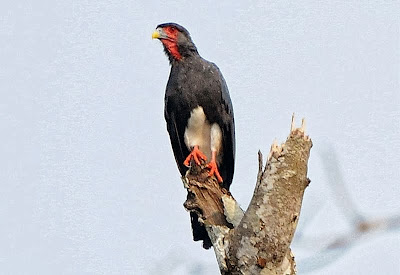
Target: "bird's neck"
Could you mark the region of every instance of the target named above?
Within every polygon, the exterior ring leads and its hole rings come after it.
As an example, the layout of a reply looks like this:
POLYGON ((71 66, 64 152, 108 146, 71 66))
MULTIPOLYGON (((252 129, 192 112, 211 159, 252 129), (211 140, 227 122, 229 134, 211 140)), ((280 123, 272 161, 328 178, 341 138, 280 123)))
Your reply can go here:
POLYGON ((193 56, 197 56, 199 55, 196 48, 194 44, 190 45, 180 46, 174 41, 168 40, 163 40, 164 49, 169 59, 171 64, 180 62, 187 58, 189 58, 193 56))
POLYGON ((165 51, 167 54, 170 60, 173 59, 178 61, 182 59, 182 56, 179 50, 178 46, 175 41, 173 41, 165 39, 162 42, 164 46, 165 51))

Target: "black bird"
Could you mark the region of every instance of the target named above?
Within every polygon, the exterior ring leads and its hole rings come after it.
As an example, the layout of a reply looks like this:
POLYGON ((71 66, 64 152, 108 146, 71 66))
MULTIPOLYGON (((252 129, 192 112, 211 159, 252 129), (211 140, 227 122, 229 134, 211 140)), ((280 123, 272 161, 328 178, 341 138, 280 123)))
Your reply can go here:
MULTIPOLYGON (((171 65, 171 70, 165 93, 165 107, 164 114, 171 143, 177 165, 182 176, 186 174, 192 157, 198 165, 201 160, 209 160, 210 176, 215 175, 218 181, 228 190, 233 178, 235 153, 235 134, 233 108, 226 83, 219 69, 215 64, 204 59, 200 56, 187 30, 176 23, 159 24, 151 36, 160 40, 171 65)), ((203 240, 203 246, 207 248, 211 247, 211 242, 203 225, 199 223, 197 215, 191 212, 191 218, 194 241, 203 240)))

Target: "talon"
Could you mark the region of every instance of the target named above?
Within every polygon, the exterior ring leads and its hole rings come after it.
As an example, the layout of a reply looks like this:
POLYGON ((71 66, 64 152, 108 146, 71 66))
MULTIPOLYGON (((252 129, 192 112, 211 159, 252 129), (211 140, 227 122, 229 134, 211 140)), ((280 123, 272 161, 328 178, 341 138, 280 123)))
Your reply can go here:
POLYGON ((216 152, 213 151, 212 154, 212 158, 211 162, 207 164, 207 167, 210 168, 209 176, 211 177, 211 176, 215 175, 215 176, 220 184, 221 183, 223 182, 223 179, 220 174, 218 170, 217 164, 216 161, 216 152))
POLYGON ((217 165, 215 161, 211 161, 208 165, 207 163, 207 167, 210 168, 209 176, 211 177, 211 176, 215 175, 219 183, 223 182, 223 180, 218 170, 217 165))
POLYGON ((202 160, 206 161, 207 159, 207 158, 200 150, 198 146, 194 146, 193 150, 192 151, 187 157, 183 163, 186 166, 190 166, 190 162, 192 158, 193 158, 197 165, 199 165, 201 164, 200 160, 202 160))

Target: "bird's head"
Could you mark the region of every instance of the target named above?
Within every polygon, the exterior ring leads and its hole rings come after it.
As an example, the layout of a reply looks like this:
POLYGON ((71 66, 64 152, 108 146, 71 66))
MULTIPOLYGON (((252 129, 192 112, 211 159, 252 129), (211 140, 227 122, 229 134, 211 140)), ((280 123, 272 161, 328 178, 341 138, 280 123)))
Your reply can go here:
POLYGON ((152 37, 154 39, 159 39, 162 43, 164 47, 164 50, 172 64, 175 61, 180 61, 186 57, 198 54, 197 49, 191 39, 189 32, 183 27, 175 23, 165 23, 157 26, 155 31, 153 32, 152 37))

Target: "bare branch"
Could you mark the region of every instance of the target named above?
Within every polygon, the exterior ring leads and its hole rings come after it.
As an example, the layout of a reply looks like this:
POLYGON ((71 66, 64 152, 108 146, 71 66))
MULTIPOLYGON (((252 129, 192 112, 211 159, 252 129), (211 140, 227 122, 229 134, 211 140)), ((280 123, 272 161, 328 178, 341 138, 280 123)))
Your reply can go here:
POLYGON ((301 128, 295 128, 293 116, 290 134, 286 142, 279 146, 275 140, 268 157, 268 162, 263 171, 262 155, 259 151, 259 168, 256 186, 253 197, 247 210, 244 214, 231 194, 220 186, 215 178, 209 178, 207 169, 204 165, 200 166, 195 165, 187 172, 185 185, 190 195, 184 206, 190 211, 195 211, 200 217, 199 221, 204 224, 214 247, 214 251, 222 274, 295 274, 295 262, 290 246, 298 222, 304 191, 310 182, 307 176, 307 164, 312 143, 309 137, 305 135, 305 123, 303 119, 301 128))

